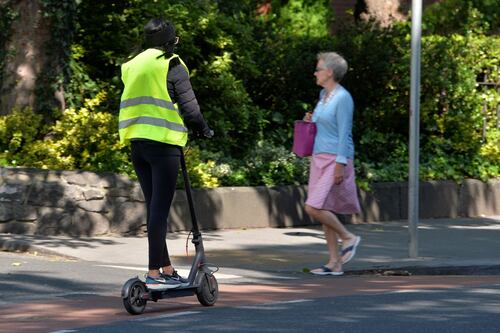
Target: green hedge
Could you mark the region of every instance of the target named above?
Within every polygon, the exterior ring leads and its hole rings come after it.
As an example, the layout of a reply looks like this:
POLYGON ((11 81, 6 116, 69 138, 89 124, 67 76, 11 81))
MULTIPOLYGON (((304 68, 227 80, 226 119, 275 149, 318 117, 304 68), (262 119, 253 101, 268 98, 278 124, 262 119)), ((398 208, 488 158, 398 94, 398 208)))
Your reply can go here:
MULTIPOLYGON (((328 27, 333 14, 327 1, 290 0, 285 2, 273 1, 273 11, 267 15, 256 15, 255 2, 248 0, 230 1, 186 0, 150 2, 145 0, 115 1, 84 0, 77 5, 78 18, 69 64, 71 75, 65 87, 69 109, 62 113, 51 113, 57 121, 47 124, 37 114, 25 109, 0 118, 0 159, 3 165, 23 165, 47 168, 113 171, 133 175, 127 148, 118 144, 116 125, 121 86, 119 66, 140 43, 142 25, 152 16, 166 16, 175 22, 181 41, 178 51, 191 69, 192 82, 203 112, 216 133, 214 140, 190 142, 187 157, 194 186, 214 187, 219 186, 301 184, 307 181, 308 159, 298 159, 290 153, 293 122, 314 106, 319 90, 313 79, 317 51, 334 50, 344 55, 350 64, 350 69, 343 83, 354 97, 356 108, 354 127, 358 184, 367 187, 371 181, 406 181, 408 173, 408 126, 410 43, 410 25, 404 22, 385 29, 370 22, 348 26, 334 36, 329 36, 328 27)), ((465 1, 458 12, 462 21, 451 15, 444 21, 442 11, 455 4, 456 0, 448 0, 428 8, 424 15, 424 35, 422 41, 421 116, 421 179, 459 179, 470 177, 484 179, 500 177, 500 136, 496 111, 500 97, 496 90, 477 86, 476 81, 486 74, 491 82, 499 83, 500 38, 492 33, 496 15, 487 2, 465 1)))
MULTIPOLYGON (((449 36, 427 35, 422 37, 420 130, 421 134, 421 178, 426 179, 460 179, 467 177, 485 179, 499 177, 500 155, 498 149, 500 142, 496 111, 500 96, 497 90, 479 87, 476 80, 486 74, 491 82, 500 84, 500 37, 477 34, 461 35, 454 34, 449 36)), ((356 27, 342 31, 333 46, 350 60, 352 66, 344 84, 352 92, 357 108, 354 133, 356 137, 359 170, 362 177, 374 181, 406 180, 408 173, 407 150, 409 120, 408 112, 410 83, 410 26, 406 23, 397 24, 386 30, 370 23, 365 24, 359 23, 356 27)))

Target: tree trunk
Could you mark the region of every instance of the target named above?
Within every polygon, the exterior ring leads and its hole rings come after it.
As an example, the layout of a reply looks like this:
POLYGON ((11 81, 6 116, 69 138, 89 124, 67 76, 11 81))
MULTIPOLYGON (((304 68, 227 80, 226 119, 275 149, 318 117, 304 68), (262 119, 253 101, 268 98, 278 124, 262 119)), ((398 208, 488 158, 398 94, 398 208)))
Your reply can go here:
MULTIPOLYGON (((383 26, 389 26, 393 21, 406 19, 411 6, 412 0, 356 0, 355 11, 355 15, 356 19, 369 20, 373 19, 378 22, 383 26)), ((422 0, 423 7, 439 2, 442 0, 422 0)))
POLYGON ((402 20, 406 18, 409 6, 411 6, 411 0, 330 0, 330 5, 333 9, 335 14, 335 20, 332 25, 331 30, 333 32, 337 31, 341 24, 354 22, 354 20, 374 20, 378 22, 383 26, 387 26, 395 20, 402 20))
POLYGON ((44 44, 49 40, 50 36, 47 19, 44 18, 40 9, 40 3, 36 0, 20 0, 10 2, 13 10, 18 12, 19 16, 12 25, 10 38, 5 44, 5 49, 6 53, 4 69, 2 75, 3 79, 0 90, 0 115, 10 114, 13 108, 17 108, 21 109, 27 107, 35 108, 36 99, 35 94, 36 81, 46 62, 46 56, 44 52, 44 44))
POLYGON ((407 9, 409 4, 411 5, 411 0, 358 0, 356 4, 356 17, 363 20, 374 20, 378 22, 383 26, 389 26, 394 20, 402 20, 406 18, 407 9))

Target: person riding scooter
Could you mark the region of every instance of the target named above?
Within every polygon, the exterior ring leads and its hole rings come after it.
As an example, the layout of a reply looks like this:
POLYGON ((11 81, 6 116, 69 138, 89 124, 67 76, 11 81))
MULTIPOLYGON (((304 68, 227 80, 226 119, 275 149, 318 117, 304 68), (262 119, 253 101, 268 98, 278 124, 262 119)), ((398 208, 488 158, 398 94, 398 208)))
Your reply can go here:
POLYGON ((182 60, 174 51, 179 39, 171 22, 160 18, 153 18, 144 27, 144 47, 141 52, 121 66, 121 77, 125 87, 121 97, 119 119, 119 128, 120 142, 131 144, 131 157, 145 200, 147 211, 148 253, 149 261, 145 284, 149 290, 163 290, 177 288, 189 282, 178 274, 171 263, 166 242, 169 212, 176 186, 181 150, 186 144, 188 137, 188 127, 196 132, 202 133, 206 137, 213 137, 213 132, 209 127, 201 112, 191 84, 187 67, 182 60))

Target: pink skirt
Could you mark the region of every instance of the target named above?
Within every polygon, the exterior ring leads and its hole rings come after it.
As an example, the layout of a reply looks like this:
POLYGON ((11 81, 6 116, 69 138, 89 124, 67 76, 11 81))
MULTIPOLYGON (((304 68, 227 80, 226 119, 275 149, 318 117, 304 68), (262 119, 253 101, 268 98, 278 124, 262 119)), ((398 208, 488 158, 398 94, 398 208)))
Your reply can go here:
POLYGON ((360 208, 355 180, 353 160, 349 159, 345 169, 344 179, 340 185, 334 185, 334 174, 336 155, 322 153, 314 155, 311 160, 307 199, 306 204, 317 209, 328 210, 340 214, 355 214, 360 212, 360 208))

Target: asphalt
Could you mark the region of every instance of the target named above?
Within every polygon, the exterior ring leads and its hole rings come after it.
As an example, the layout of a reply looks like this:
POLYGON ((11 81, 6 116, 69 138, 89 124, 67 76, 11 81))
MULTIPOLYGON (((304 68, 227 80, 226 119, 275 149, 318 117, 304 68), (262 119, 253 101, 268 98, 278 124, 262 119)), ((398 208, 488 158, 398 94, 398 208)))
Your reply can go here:
MULTIPOLYGON (((409 240, 408 221, 395 221, 347 225, 348 229, 361 237, 361 242, 357 249, 355 258, 343 267, 346 274, 383 274, 387 275, 428 274, 500 274, 500 216, 489 217, 421 220, 418 225, 418 257, 409 258, 409 240)), ((251 275, 302 272, 318 267, 326 262, 328 253, 321 227, 239 229, 202 231, 205 250, 209 262, 220 269, 218 274, 224 277, 251 275)), ((105 265, 121 267, 147 267, 147 240, 146 236, 122 237, 114 235, 99 237, 82 237, 0 234, 0 249, 9 251, 36 252, 42 255, 54 255, 101 263, 105 265)), ((167 237, 168 248, 174 264, 181 271, 187 272, 194 252, 188 232, 170 233, 167 237)))

